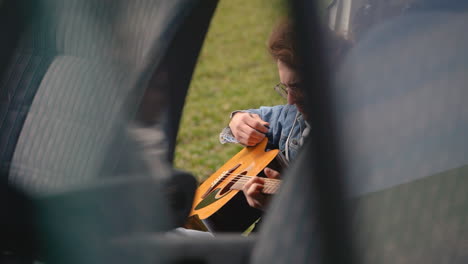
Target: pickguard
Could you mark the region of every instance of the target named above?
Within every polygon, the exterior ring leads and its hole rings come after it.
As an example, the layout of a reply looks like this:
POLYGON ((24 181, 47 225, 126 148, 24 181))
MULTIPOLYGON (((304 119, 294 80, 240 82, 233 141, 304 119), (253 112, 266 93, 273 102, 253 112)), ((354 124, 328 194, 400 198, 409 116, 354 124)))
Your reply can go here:
POLYGON ((196 205, 194 209, 197 210, 198 210, 207 206, 208 206, 213 203, 220 199, 229 193, 231 190, 228 191, 223 193, 222 195, 218 195, 218 194, 221 190, 221 188, 217 188, 210 193, 202 200, 196 205))

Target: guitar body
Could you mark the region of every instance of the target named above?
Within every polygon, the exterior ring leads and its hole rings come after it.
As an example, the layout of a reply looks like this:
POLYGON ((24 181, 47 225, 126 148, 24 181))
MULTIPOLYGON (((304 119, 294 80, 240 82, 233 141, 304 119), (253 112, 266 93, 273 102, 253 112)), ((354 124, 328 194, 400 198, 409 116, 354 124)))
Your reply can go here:
POLYGON ((279 150, 264 151, 268 142, 266 138, 255 147, 246 147, 238 153, 227 162, 198 187, 194 199, 190 216, 196 215, 206 223, 211 231, 241 231, 237 228, 241 228, 245 225, 237 221, 245 216, 246 222, 250 225, 261 215, 261 211, 248 206, 243 194, 238 194, 239 190, 231 189, 234 185, 239 184, 239 181, 245 181, 246 176, 258 175, 277 155, 279 150), (215 222, 225 222, 224 227, 216 226, 215 222), (236 227, 234 222, 237 222, 240 227, 236 227), (226 204, 233 199, 233 203, 226 204), (239 176, 243 177, 241 180, 239 176), (206 219, 212 216, 212 218, 206 219), (247 218, 253 218, 253 220, 247 218))

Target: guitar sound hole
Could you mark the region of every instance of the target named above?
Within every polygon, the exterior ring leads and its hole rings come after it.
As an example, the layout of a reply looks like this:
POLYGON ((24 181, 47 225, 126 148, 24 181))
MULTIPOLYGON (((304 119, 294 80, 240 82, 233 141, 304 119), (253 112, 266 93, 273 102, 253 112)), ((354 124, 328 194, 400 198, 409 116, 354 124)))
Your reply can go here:
POLYGON ((219 195, 222 195, 230 191, 232 186, 238 181, 240 177, 239 176, 243 176, 247 174, 247 171, 244 171, 239 174, 240 175, 234 178, 227 184, 226 185, 219 193, 219 195))

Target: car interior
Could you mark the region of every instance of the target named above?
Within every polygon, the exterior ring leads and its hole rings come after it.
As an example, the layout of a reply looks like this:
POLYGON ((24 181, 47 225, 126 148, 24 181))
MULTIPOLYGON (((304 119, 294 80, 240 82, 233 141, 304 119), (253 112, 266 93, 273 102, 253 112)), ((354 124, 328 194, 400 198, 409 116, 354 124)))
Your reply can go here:
POLYGON ((460 0, 327 0, 327 26, 345 36, 354 44, 339 66, 331 67, 315 1, 297 0, 287 1, 298 35, 308 112, 312 129, 297 158, 286 171, 280 191, 275 195, 258 232, 248 236, 223 231, 210 237, 182 236, 169 232, 186 222, 198 183, 190 171, 177 170, 173 164, 178 130, 188 90, 201 49, 219 0, 102 0, 0 0, 0 121, 0 201, 2 212, 0 220, 0 263, 466 263, 468 259, 468 151, 468 109, 465 105, 468 62, 466 25, 468 21, 468 3, 460 0))

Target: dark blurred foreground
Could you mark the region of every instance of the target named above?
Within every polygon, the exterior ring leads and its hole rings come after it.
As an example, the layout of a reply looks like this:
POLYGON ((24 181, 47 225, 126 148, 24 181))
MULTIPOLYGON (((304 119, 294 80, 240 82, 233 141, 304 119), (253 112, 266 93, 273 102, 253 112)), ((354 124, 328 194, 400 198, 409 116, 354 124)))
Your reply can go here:
POLYGON ((2 40, 0 44, 0 128, 1 218, 0 263, 31 263, 37 260, 48 263, 314 263, 464 263, 468 260, 467 241, 468 236, 467 213, 468 111, 465 105, 468 62, 466 26, 468 18, 464 1, 364 1, 349 14, 350 33, 354 31, 355 45, 341 66, 335 69, 328 68, 314 6, 307 1, 292 1, 305 63, 303 69, 314 130, 296 161, 287 172, 281 192, 276 196, 257 236, 245 238, 235 234, 219 234, 215 238, 177 237, 168 232, 185 221, 197 183, 190 174, 174 170, 171 165, 180 114, 196 60, 217 1, 90 1, 4 1, 0 2, 2 40))

